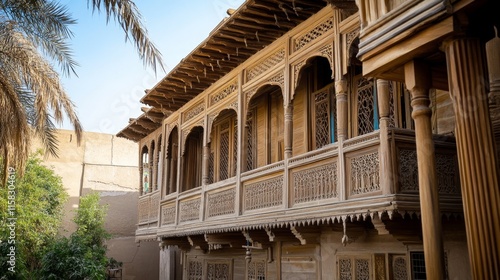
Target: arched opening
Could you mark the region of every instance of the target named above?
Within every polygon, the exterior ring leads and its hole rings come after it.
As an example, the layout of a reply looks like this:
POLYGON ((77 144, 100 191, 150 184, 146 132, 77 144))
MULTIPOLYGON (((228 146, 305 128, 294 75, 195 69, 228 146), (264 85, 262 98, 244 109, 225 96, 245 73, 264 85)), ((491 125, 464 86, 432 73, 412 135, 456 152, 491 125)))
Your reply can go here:
POLYGON ((156 176, 155 163, 155 141, 153 140, 150 145, 149 164, 149 192, 151 192, 155 190, 155 186, 156 182, 155 180, 156 176))
POLYGON ((280 87, 275 85, 265 85, 257 91, 250 101, 247 114, 246 123, 246 170, 251 170, 255 168, 283 160, 284 158, 284 117, 283 96, 280 87))
POLYGON ((162 140, 162 136, 160 135, 158 139, 158 147, 157 152, 155 157, 156 163, 155 175, 156 177, 155 188, 153 189, 157 190, 161 187, 162 183, 163 173, 163 166, 162 147, 163 145, 162 140))
POLYGON ((183 157, 182 182, 182 191, 189 190, 201 186, 202 182, 202 168, 203 132, 203 128, 198 126, 193 128, 186 138, 183 157))
POLYGON ((178 155, 179 139, 177 127, 174 127, 171 132, 168 139, 166 162, 166 194, 169 194, 177 191, 177 177, 178 155))
POLYGON ((334 83, 332 79, 332 73, 329 61, 323 57, 312 57, 300 71, 300 76, 293 99, 294 116, 293 121, 293 154, 295 155, 320 148, 336 141, 336 105, 334 83))
POLYGON ((141 151, 141 188, 140 190, 141 194, 147 194, 150 190, 150 173, 149 156, 148 147, 144 145, 141 151))
POLYGON ((237 150, 238 146, 237 131, 237 115, 235 111, 231 109, 227 109, 222 111, 221 111, 214 121, 211 129, 210 142, 210 153, 208 173, 208 179, 209 183, 221 181, 236 176, 237 160, 237 150))

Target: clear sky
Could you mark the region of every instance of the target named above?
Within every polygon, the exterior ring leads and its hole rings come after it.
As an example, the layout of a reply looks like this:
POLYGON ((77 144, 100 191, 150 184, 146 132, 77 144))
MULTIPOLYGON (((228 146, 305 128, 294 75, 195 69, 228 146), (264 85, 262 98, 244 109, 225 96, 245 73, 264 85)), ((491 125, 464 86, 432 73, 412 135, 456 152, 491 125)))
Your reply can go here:
MULTIPOLYGON (((62 4, 67 6, 73 17, 79 22, 71 28, 75 36, 71 41, 74 57, 80 65, 77 69, 77 76, 62 77, 63 85, 77 108, 78 115, 85 131, 115 134, 127 125, 129 118, 135 118, 141 114, 140 107, 144 105, 139 102, 145 90, 153 87, 166 73, 160 72, 155 76, 152 70, 144 67, 131 41, 125 42, 125 34, 113 20, 106 25, 105 14, 94 13, 87 7, 87 0, 59 0, 62 4)), ((165 63, 167 72, 176 66, 178 62, 198 46, 227 14, 227 8, 238 8, 245 0, 176 0, 134 0, 140 10, 150 37, 162 53, 165 63)), ((60 128, 71 129, 69 123, 65 122, 60 128)))

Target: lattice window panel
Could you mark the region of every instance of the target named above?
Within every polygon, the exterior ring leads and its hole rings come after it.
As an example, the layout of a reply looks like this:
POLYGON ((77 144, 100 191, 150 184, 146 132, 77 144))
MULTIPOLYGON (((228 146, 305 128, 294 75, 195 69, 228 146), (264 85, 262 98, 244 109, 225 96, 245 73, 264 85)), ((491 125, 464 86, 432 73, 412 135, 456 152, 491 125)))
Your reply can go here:
POLYGON ((246 169, 247 171, 253 169, 255 164, 254 163, 255 158, 254 143, 254 122, 253 113, 248 113, 248 118, 246 122, 246 128, 247 148, 246 169))
POLYGON ((338 185, 337 166, 336 161, 325 165, 299 171, 293 173, 294 203, 299 203, 334 198, 338 197, 338 191, 337 187, 338 185))
POLYGON ((215 166, 214 168, 215 160, 215 153, 211 148, 210 150, 209 160, 208 177, 208 183, 211 184, 214 182, 214 178, 215 166))
POLYGON ((227 130, 221 132, 220 137, 220 144, 219 163, 219 180, 224 180, 228 178, 229 176, 229 130, 225 129, 227 130))
POLYGON ((201 261, 195 260, 190 260, 188 263, 188 280, 202 280, 203 278, 203 265, 201 261))
POLYGON ((244 210, 251 210, 277 206, 281 205, 283 201, 283 176, 277 177, 247 185, 244 189, 244 210))
POLYGON ((365 78, 361 78, 358 82, 357 89, 357 102, 358 108, 357 112, 358 118, 358 135, 362 135, 374 131, 374 107, 375 105, 373 89, 374 91, 373 81, 365 78))
POLYGON ((238 132, 237 134, 238 130, 237 120, 235 118, 234 123, 234 128, 232 136, 233 136, 233 148, 232 167, 232 174, 230 175, 235 176, 236 174, 237 165, 238 155, 238 132))
POLYGON ((207 280, 227 280, 231 279, 230 276, 230 269, 229 264, 225 263, 208 263, 207 268, 207 280))
POLYGON ((392 261, 392 279, 397 280, 408 280, 407 262, 405 256, 393 256, 391 257, 392 261))
POLYGON ((317 92, 313 95, 314 101, 315 111, 314 120, 314 124, 315 132, 314 130, 315 140, 315 148, 317 149, 322 147, 330 143, 330 97, 329 90, 326 89, 321 91, 317 92))
POLYGON ((222 216, 220 215, 233 214, 235 211, 235 195, 236 193, 234 188, 232 188, 227 190, 214 193, 209 193, 207 199, 207 216, 209 217, 222 216))
POLYGON ((370 280, 370 268, 371 264, 370 259, 366 258, 352 257, 343 257, 338 260, 338 271, 340 280, 370 280))
POLYGON ((389 109, 389 127, 395 127, 395 117, 396 113, 395 112, 395 107, 394 100, 395 94, 393 82, 390 82, 388 83, 389 87, 389 96, 390 100, 389 109))
POLYGON ((260 260, 262 261, 253 261, 249 263, 247 272, 248 278, 246 279, 251 280, 265 280, 266 278, 266 264, 264 260, 260 260))
POLYGON ((380 190, 379 173, 379 156, 378 152, 371 153, 352 158, 350 163, 351 171, 351 195, 354 195, 368 193, 378 191, 380 190))

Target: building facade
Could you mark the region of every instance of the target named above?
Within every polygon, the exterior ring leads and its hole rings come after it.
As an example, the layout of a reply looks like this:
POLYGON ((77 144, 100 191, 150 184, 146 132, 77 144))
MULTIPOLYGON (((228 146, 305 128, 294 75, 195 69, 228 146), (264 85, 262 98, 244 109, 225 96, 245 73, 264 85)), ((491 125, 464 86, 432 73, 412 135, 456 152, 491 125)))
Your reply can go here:
POLYGON ((487 89, 495 95, 499 48, 494 48, 493 70, 486 71, 485 42, 494 38, 493 21, 488 1, 391 0, 387 1, 247 1, 226 19, 194 50, 140 100, 150 106, 117 135, 139 142, 140 168, 137 241, 160 243, 160 279, 427 279, 495 279, 499 269, 499 205, 495 140, 489 113, 496 110, 493 97, 489 109, 487 89), (454 43, 464 32, 455 21, 471 24, 469 33, 478 37, 471 46, 454 43), (456 99, 464 98, 462 109, 456 99), (484 11, 483 17, 472 16, 484 11))

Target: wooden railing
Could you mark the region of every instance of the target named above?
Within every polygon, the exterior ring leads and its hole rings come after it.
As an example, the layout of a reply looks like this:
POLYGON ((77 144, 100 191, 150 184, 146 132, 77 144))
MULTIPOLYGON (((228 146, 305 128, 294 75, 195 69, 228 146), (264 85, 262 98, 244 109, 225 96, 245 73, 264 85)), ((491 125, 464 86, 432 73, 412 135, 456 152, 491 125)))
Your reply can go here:
MULTIPOLYGON (((409 130, 391 129, 390 134, 391 150, 394 168, 393 185, 382 185, 380 178, 384 170, 379 169, 380 146, 379 131, 350 139, 342 143, 334 143, 317 150, 300 155, 287 160, 241 174, 238 180, 229 180, 224 184, 216 183, 194 190, 176 195, 169 195, 160 202, 157 193, 141 197, 139 203, 139 225, 153 225, 159 220, 159 231, 180 230, 185 226, 202 229, 205 223, 213 225, 220 221, 230 223, 236 219, 241 223, 252 222, 252 218, 244 219, 248 217, 265 216, 271 218, 284 219, 289 215, 292 220, 294 215, 312 213, 319 209, 343 209, 344 205, 350 209, 368 207, 381 199, 391 199, 399 194, 418 198, 418 182, 414 132, 409 130)), ((460 193, 454 138, 435 138, 437 171, 440 194, 448 196, 458 197, 460 193)))

